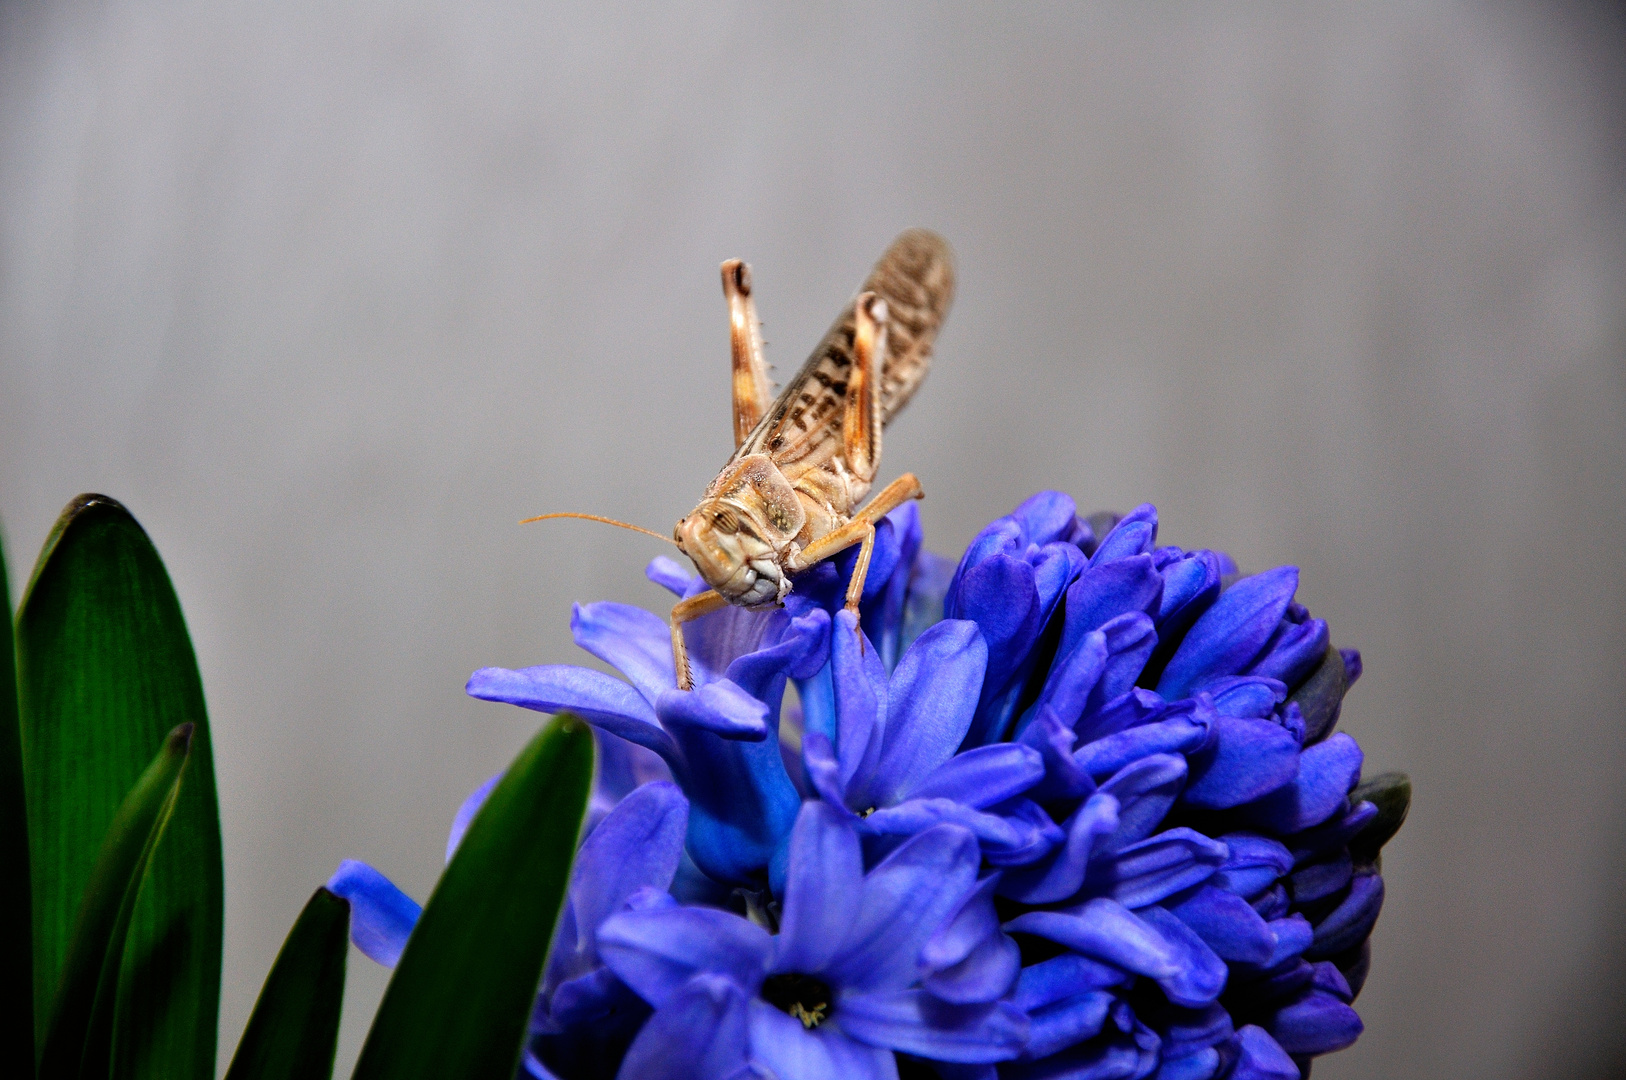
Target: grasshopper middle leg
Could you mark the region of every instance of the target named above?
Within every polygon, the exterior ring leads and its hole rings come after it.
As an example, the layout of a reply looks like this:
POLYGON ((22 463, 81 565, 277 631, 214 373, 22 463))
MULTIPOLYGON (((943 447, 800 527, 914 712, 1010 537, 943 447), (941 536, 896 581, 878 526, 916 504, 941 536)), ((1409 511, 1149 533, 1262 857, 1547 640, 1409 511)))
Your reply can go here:
POLYGON ((786 568, 792 572, 803 570, 856 544, 862 545, 846 594, 846 609, 856 613, 862 594, 874 542, 876 522, 896 508, 909 500, 923 498, 923 490, 914 474, 904 474, 890 484, 845 525, 808 545, 786 568))
POLYGON ((678 689, 687 691, 693 688, 692 675, 683 633, 684 623, 727 607, 727 601, 715 590, 708 590, 678 602, 672 610, 670 625, 674 665, 678 689))

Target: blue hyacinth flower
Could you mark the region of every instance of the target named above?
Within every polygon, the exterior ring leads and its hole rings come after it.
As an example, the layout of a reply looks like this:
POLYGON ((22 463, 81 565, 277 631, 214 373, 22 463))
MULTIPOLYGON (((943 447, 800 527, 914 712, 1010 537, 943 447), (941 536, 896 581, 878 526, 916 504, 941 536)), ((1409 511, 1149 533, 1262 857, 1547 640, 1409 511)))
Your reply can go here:
POLYGON ((731 912, 646 899, 607 920, 599 930, 598 949, 609 968, 656 1010, 629 1050, 619 1076, 647 1080, 710 1077, 773 1076, 811 1080, 890 1080, 897 1077, 894 1050, 948 1062, 990 1062, 1012 1058, 1026 1041, 1028 1018, 1004 997, 1017 974, 1014 962, 1002 967, 1003 981, 950 978, 948 998, 933 992, 932 978, 974 957, 1001 951, 1001 934, 979 871, 978 843, 968 830, 940 824, 909 839, 866 873, 860 840, 851 818, 820 802, 803 807, 793 835, 777 933, 731 912), (973 982, 981 993, 962 992, 973 982))
MULTIPOLYGON (((677 690, 668 626, 653 613, 627 605, 606 602, 575 606, 571 626, 577 645, 620 670, 627 682, 590 669, 561 664, 518 669, 484 668, 471 675, 466 691, 473 696, 547 712, 571 710, 606 732, 649 749, 662 758, 692 803, 687 848, 696 865, 719 882, 758 888, 765 886, 769 862, 787 837, 801 799, 784 766, 779 747, 779 712, 787 678, 811 676, 826 663, 828 649, 829 614, 812 604, 767 613, 729 607, 684 626, 695 687, 691 692, 677 690)), ((651 563, 647 576, 682 596, 704 590, 703 582, 662 557, 651 563)))

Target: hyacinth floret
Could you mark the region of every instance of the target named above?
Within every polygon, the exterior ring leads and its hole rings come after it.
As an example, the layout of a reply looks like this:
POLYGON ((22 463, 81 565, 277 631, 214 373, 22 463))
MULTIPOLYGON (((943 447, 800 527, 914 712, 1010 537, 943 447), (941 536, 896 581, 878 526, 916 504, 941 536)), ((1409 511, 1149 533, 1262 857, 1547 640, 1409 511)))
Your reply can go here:
MULTIPOLYGON (((677 691, 666 624, 653 614, 621 604, 579 604, 571 621, 576 642, 625 676, 560 665, 476 671, 469 693, 546 712, 573 710, 599 729, 601 776, 537 1002, 525 1065, 537 1077, 983 1078, 1161 1077, 1165 1080, 1257 1080, 1306 1076, 1313 1057, 1351 1044, 1362 1030, 1353 1005, 1370 965, 1369 937, 1384 898, 1378 851, 1403 821, 1410 786, 1395 773, 1361 782, 1362 751, 1337 725, 1344 693, 1362 673, 1359 653, 1330 647, 1327 625, 1296 602, 1296 567, 1243 576, 1223 552, 1158 546, 1155 508, 1081 519, 1067 495, 1044 491, 980 532, 954 567, 925 549, 916 507, 901 507, 880 524, 857 619, 842 606, 854 552, 805 573, 780 611, 723 610, 685 625, 697 689, 677 691)), ((345 862, 330 886, 354 902, 354 939, 373 959, 393 964, 417 915, 416 905, 370 866, 345 862)), ((674 561, 656 558, 645 573, 680 597, 705 588, 674 561)), ((456 814, 447 857, 491 786, 487 783, 456 814)))

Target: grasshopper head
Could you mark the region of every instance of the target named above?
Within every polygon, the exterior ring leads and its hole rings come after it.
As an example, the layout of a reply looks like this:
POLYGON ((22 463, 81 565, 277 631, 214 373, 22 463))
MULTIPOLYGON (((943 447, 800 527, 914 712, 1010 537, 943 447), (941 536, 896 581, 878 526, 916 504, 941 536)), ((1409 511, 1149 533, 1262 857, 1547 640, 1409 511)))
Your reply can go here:
POLYGON ((707 583, 732 604, 754 609, 776 606, 792 586, 780 563, 778 554, 790 537, 780 537, 764 515, 734 497, 708 497, 676 525, 673 538, 689 557, 707 583))

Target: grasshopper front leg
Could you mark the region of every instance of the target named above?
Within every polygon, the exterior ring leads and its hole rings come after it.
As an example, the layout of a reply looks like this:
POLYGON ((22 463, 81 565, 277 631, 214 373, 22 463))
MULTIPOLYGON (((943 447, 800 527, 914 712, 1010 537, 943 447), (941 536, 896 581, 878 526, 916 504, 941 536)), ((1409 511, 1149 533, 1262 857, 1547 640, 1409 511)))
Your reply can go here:
POLYGON ((856 544, 862 545, 845 596, 845 609, 857 613, 873 549, 876 523, 892 510, 912 499, 923 498, 923 490, 914 474, 904 474, 890 484, 845 525, 811 543, 788 562, 787 570, 793 573, 806 569, 856 544))
POLYGON ((683 624, 726 607, 728 602, 715 590, 708 590, 678 602, 673 608, 670 623, 673 657, 678 689, 687 691, 692 689, 693 681, 683 631, 683 624))

